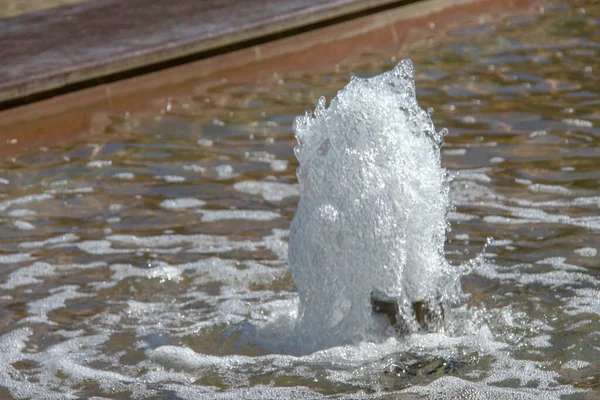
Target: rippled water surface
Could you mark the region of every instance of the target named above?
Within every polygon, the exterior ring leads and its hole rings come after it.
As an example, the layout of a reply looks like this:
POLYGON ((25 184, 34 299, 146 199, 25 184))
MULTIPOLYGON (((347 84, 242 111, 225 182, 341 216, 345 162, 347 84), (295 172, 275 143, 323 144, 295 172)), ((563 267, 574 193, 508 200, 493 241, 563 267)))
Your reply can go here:
POLYGON ((462 279, 466 303, 448 313, 443 331, 325 350, 297 357, 282 345, 293 326, 298 299, 287 266, 288 229, 298 201, 292 120, 325 95, 330 99, 353 75, 370 76, 393 67, 390 55, 367 55, 318 75, 276 73, 256 82, 235 84, 226 81, 185 98, 165 98, 161 109, 112 117, 104 135, 48 147, 0 161, 0 398, 282 398, 323 396, 394 398, 573 398, 592 399, 600 396, 600 213, 600 83, 598 66, 600 6, 591 2, 552 3, 527 15, 454 31, 444 39, 433 35, 428 50, 393 54, 413 58, 420 105, 435 108, 434 124, 450 129, 442 153, 443 165, 455 174, 450 193, 456 208, 451 214, 445 257, 457 266, 479 256, 488 238, 493 237, 473 271, 462 279))

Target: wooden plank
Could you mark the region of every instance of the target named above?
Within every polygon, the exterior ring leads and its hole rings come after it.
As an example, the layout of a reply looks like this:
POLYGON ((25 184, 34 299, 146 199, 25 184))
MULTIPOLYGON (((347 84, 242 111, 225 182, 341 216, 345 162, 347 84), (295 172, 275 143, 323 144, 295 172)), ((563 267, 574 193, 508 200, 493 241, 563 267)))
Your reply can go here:
POLYGON ((401 2, 390 0, 274 0, 267 1, 245 0, 180 0, 176 1, 152 0, 93 0, 84 3, 35 12, 8 19, 0 19, 0 103, 51 90, 191 55, 229 46, 374 8, 401 2))
POLYGON ((0 3, 0 18, 8 18, 36 11, 80 3, 88 0, 2 0, 0 3))

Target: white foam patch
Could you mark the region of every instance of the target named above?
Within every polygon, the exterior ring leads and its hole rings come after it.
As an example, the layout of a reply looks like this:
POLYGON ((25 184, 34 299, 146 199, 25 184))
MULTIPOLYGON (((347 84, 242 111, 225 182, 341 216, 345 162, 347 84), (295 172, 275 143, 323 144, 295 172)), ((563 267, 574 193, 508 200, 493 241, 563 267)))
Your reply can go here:
POLYGON ((260 181, 244 181, 242 182, 238 182, 233 185, 234 189, 239 192, 252 195, 258 195, 262 196, 264 200, 272 202, 279 202, 286 198, 299 196, 300 193, 298 185, 294 184, 288 184, 276 182, 260 181))
POLYGON ((163 180, 169 183, 176 183, 185 182, 186 178, 181 176, 173 175, 159 175, 155 176, 156 179, 163 180))
POLYGON ((119 173, 115 173, 113 176, 114 178, 124 180, 132 180, 135 178, 135 174, 128 172, 121 172, 119 173))
POLYGON ((32 257, 30 253, 18 253, 14 254, 0 254, 0 264, 8 264, 19 263, 28 261, 35 260, 35 257, 32 257))
POLYGON ((150 279, 158 279, 162 281, 170 281, 179 282, 182 278, 182 270, 164 263, 160 263, 160 265, 147 269, 135 267, 129 264, 114 264, 109 267, 113 271, 112 280, 116 283, 124 279, 131 277, 142 277, 150 279))
POLYGON ((573 390, 566 388, 558 388, 553 391, 554 393, 533 388, 514 388, 498 387, 490 385, 485 382, 473 382, 450 376, 446 376, 436 380, 427 386, 416 386, 405 390, 404 393, 412 393, 422 395, 428 398, 443 400, 459 399, 506 400, 560 400, 562 395, 573 393, 573 390))
POLYGON ((42 241, 24 242, 19 243, 19 247, 29 249, 33 249, 45 247, 49 245, 54 245, 61 244, 72 243, 80 239, 77 235, 70 233, 65 234, 43 240, 42 241))
MULTIPOLYGON (((324 379, 333 384, 343 384, 371 388, 397 355, 414 353, 444 358, 456 356, 456 348, 461 348, 470 354, 474 351, 482 355, 495 354, 497 358, 491 367, 495 372, 491 375, 485 374, 480 382, 470 382, 455 378, 460 385, 447 385, 446 377, 440 379, 443 384, 433 383, 425 387, 414 386, 404 392, 429 394, 436 398, 457 398, 445 393, 466 394, 464 384, 494 398, 498 394, 512 400, 515 394, 557 398, 562 395, 577 392, 571 388, 557 384, 558 373, 541 369, 536 361, 514 360, 507 355, 504 344, 495 342, 489 329, 484 326, 470 334, 454 337, 439 333, 413 335, 401 341, 395 338, 390 338, 381 343, 362 342, 354 346, 342 346, 329 348, 304 356, 296 357, 283 354, 270 354, 252 357, 237 355, 218 356, 196 352, 187 347, 165 345, 147 351, 149 360, 174 373, 181 373, 197 376, 211 375, 227 381, 229 385, 228 393, 235 393, 236 387, 249 385, 249 378, 259 371, 261 375, 300 377, 304 379, 324 379), (494 386, 505 381, 507 376, 520 380, 523 387, 509 388, 494 386)), ((246 325, 241 332, 242 337, 247 334, 255 347, 262 340, 246 325)), ((388 392, 388 396, 394 396, 395 392, 388 392)), ((153 305, 143 306, 152 309, 153 305)))
POLYGON ((485 222, 500 224, 552 223, 569 225, 587 228, 596 230, 600 229, 600 217, 595 216, 573 217, 566 215, 550 213, 536 208, 515 207, 493 202, 489 202, 484 206, 494 209, 499 209, 510 213, 511 217, 500 216, 496 215, 488 215, 483 218, 485 222))
MULTIPOLYGON (((277 261, 283 261, 287 262, 288 254, 288 246, 289 230, 279 229, 272 229, 273 234, 263 238, 263 245, 277 255, 277 261)), ((266 264, 270 261, 265 261, 266 264)))
POLYGON ((464 170, 460 170, 455 176, 455 180, 459 181, 464 180, 470 181, 487 183, 491 181, 491 178, 485 173, 490 170, 486 168, 480 168, 482 169, 464 170))
POLYGON ((593 285, 595 286, 600 285, 600 280, 589 274, 580 271, 587 271, 584 268, 564 263, 564 257, 542 260, 539 264, 551 264, 555 269, 545 272, 534 271, 530 273, 524 264, 510 267, 501 267, 491 263, 483 262, 477 265, 474 271, 478 274, 492 279, 496 279, 516 281, 523 285, 540 284, 553 288, 593 285))
POLYGON ((30 266, 21 268, 11 273, 7 281, 0 285, 0 288, 5 289, 13 289, 20 286, 35 284, 43 282, 40 278, 54 275, 57 268, 45 262, 37 262, 30 266))
POLYGON ((194 198, 178 198, 176 199, 169 199, 164 201, 160 203, 160 207, 169 210, 181 210, 193 208, 200 208, 207 204, 202 200, 194 198))
POLYGON ((534 184, 533 184, 529 186, 529 190, 533 192, 539 193, 562 194, 570 194, 571 190, 565 187, 557 185, 534 184))
POLYGON ((215 167, 215 171, 217 179, 224 180, 231 179, 237 176, 239 176, 239 174, 237 174, 232 166, 228 164, 225 164, 215 167))
POLYGON ((274 268, 270 266, 250 260, 242 262, 234 260, 226 260, 216 257, 208 258, 188 263, 173 265, 169 267, 179 271, 185 271, 190 275, 195 277, 195 283, 200 284, 215 283, 226 284, 232 287, 246 288, 250 285, 258 283, 269 284, 274 280, 283 276, 286 272, 285 268, 274 268))
POLYGON ((27 267, 20 268, 12 272, 9 276, 6 282, 0 285, 0 288, 5 289, 13 289, 22 286, 36 284, 43 282, 42 278, 54 276, 56 274, 64 271, 90 269, 106 267, 106 262, 94 262, 87 264, 76 264, 54 265, 44 262, 35 262, 35 263, 27 267))
POLYGON ((280 160, 276 159, 274 154, 262 151, 257 152, 246 152, 246 158, 251 161, 255 161, 267 163, 269 164, 271 170, 279 172, 285 171, 288 166, 288 160, 280 160))
POLYGON ((13 226, 18 229, 21 230, 32 230, 36 229, 35 225, 32 224, 28 222, 20 220, 16 220, 14 221, 13 222, 13 226))
POLYGON ((566 263, 566 257, 551 257, 549 258, 543 259, 536 262, 536 264, 547 264, 552 265, 555 269, 560 270, 583 271, 587 271, 587 269, 573 264, 566 263))
POLYGON ((563 119, 562 122, 568 125, 569 125, 581 128, 589 128, 593 127, 593 123, 591 121, 580 119, 563 119))
POLYGON ((466 154, 466 149, 445 149, 443 152, 444 155, 449 156, 461 156, 466 154))
POLYGON ((595 280, 594 284, 595 288, 582 288, 574 290, 575 296, 567 300, 564 312, 569 315, 583 315, 588 314, 600 316, 600 289, 596 289, 600 284, 600 280, 595 280))
POLYGON ((54 197, 49 194, 41 194, 37 195, 30 195, 14 199, 4 201, 0 203, 0 211, 3 211, 13 206, 20 206, 34 202, 42 201, 51 199, 54 197))
POLYGON ((52 294, 44 298, 34 301, 28 302, 28 309, 29 313, 32 317, 27 318, 21 321, 23 322, 27 321, 32 322, 48 322, 47 317, 48 312, 66 307, 65 303, 67 300, 93 296, 90 294, 86 294, 78 292, 79 287, 75 285, 66 285, 68 286, 63 286, 52 289, 52 294))
POLYGON ((9 217, 19 218, 28 217, 33 217, 37 215, 37 212, 33 210, 25 209, 14 209, 8 212, 9 217))
POLYGON ((28 398, 55 399, 74 398, 64 391, 58 391, 54 389, 44 387, 31 382, 24 382, 21 373, 12 364, 24 359, 24 352, 30 337, 33 333, 32 329, 26 327, 24 328, 18 328, 5 334, 0 337, 0 379, 3 387, 7 389, 14 398, 28 398))
POLYGON ((60 187, 48 190, 44 193, 53 194, 81 194, 90 193, 94 192, 95 188, 87 186, 89 187, 77 187, 73 188, 65 187, 60 187))
MULTIPOLYGON (((151 314, 155 314, 168 308, 168 305, 164 303, 149 303, 141 302, 133 300, 127 300, 127 308, 125 312, 128 316, 132 316, 136 318, 146 315, 151 314)), ((131 276, 140 276, 136 274, 131 276)))
POLYGON ((112 161, 106 160, 94 160, 89 162, 85 165, 89 168, 103 168, 108 167, 112 165, 112 161))
POLYGON ((90 240, 77 243, 75 244, 80 250, 90 254, 100 255, 107 254, 115 254, 130 253, 134 251, 131 249, 118 249, 112 248, 112 242, 105 240, 90 240))
POLYGON ((191 164, 189 165, 184 165, 182 168, 186 171, 190 171, 200 173, 205 172, 206 168, 198 164, 191 164))
POLYGON ((548 348, 552 347, 551 339, 551 335, 538 335, 538 336, 528 339, 527 342, 531 345, 536 348, 548 348))
MULTIPOLYGON (((520 381, 520 386, 524 387, 533 382, 537 387, 536 392, 540 392, 540 395, 550 395, 546 390, 552 388, 558 390, 556 380, 560 377, 558 373, 554 371, 546 371, 540 368, 540 363, 524 360, 515 359, 505 354, 498 354, 490 375, 483 382, 494 384, 516 379, 520 381)), ((562 394, 578 392, 567 386, 562 386, 563 391, 562 394)))
POLYGON ((212 222, 224 220, 240 220, 263 221, 273 220, 281 217, 281 215, 275 212, 256 210, 201 210, 197 212, 202 214, 201 222, 212 222))
POLYGON ((464 221, 469 221, 479 219, 479 217, 475 215, 457 212, 450 212, 449 211, 448 216, 449 221, 455 222, 464 221))
POLYGON ((588 247, 583 247, 585 248, 581 248, 574 250, 575 253, 583 257, 594 257, 598 254, 598 250, 596 248, 588 247))
POLYGON ((313 399, 322 398, 322 395, 305 387, 300 386, 296 387, 274 387, 263 385, 254 385, 253 387, 241 388, 236 388, 225 392, 221 392, 215 387, 213 392, 209 388, 203 387, 197 387, 186 385, 171 384, 164 387, 167 389, 172 390, 176 393, 178 397, 186 400, 209 399, 241 400, 252 399, 288 399, 292 400, 309 398, 313 399))
POLYGON ((488 223, 497 224, 509 225, 518 224, 528 224, 534 221, 531 220, 514 218, 512 218, 493 215, 488 215, 483 218, 484 221, 488 223))
POLYGON ((270 162, 270 166, 271 170, 278 172, 282 172, 288 169, 288 161, 286 160, 274 160, 270 162))
POLYGON ((585 368, 591 365, 591 363, 586 361, 580 360, 570 360, 566 362, 562 365, 562 369, 580 370, 585 368))
POLYGON ((196 141, 199 146, 205 147, 209 147, 213 146, 214 142, 210 139, 203 138, 196 141))
POLYGON ((154 350, 149 353, 149 359, 167 367, 183 370, 187 370, 200 371, 210 369, 217 367, 221 369, 228 370, 242 366, 250 366, 254 364, 254 360, 252 357, 238 356, 230 356, 226 357, 212 356, 204 354, 199 354, 188 348, 173 346, 163 346, 154 350))

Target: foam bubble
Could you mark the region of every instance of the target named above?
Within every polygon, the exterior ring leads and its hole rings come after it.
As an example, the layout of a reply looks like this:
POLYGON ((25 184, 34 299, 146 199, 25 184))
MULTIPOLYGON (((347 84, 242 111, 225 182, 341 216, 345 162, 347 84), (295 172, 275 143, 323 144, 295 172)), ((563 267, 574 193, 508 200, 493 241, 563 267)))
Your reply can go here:
POLYGON ((112 176, 115 178, 123 180, 132 180, 136 177, 135 176, 133 173, 127 172, 119 172, 121 173, 116 173, 112 176))
POLYGON ((274 171, 281 172, 287 170, 288 166, 288 161, 286 160, 272 160, 270 163, 270 168, 274 171))
POLYGON ((28 222, 20 220, 16 220, 12 222, 14 227, 20 230, 33 230, 36 228, 35 225, 32 224, 28 222))
POLYGON ((9 217, 21 218, 24 217, 32 217, 37 215, 37 212, 27 209, 14 209, 8 212, 9 217))
POLYGON ((79 239, 77 235, 70 233, 66 233, 68 234, 61 235, 51 238, 40 241, 27 242, 23 242, 19 243, 19 247, 31 249, 32 248, 39 248, 44 247, 48 245, 54 245, 59 244, 70 243, 75 241, 79 239))
POLYGON ((238 182, 233 185, 234 189, 239 192, 254 195, 261 195, 265 201, 279 202, 288 197, 294 197, 299 195, 299 190, 298 185, 288 184, 278 182, 258 181, 245 181, 241 182, 238 182))
POLYGON ((199 208, 205 206, 206 202, 202 200, 194 198, 178 198, 176 199, 169 199, 164 201, 160 203, 160 207, 169 210, 179 210, 191 208, 199 208))
POLYGON ((461 156, 466 154, 466 149, 445 149, 443 152, 444 155, 451 156, 461 156))
POLYGON ((19 206, 33 202, 46 200, 54 198, 49 194, 40 194, 38 195, 30 195, 10 200, 5 200, 7 201, 0 202, 0 211, 3 211, 15 205, 19 205, 19 206))
POLYGON ((133 251, 129 249, 116 249, 112 248, 112 242, 105 240, 90 240, 77 243, 76 246, 81 250, 87 253, 99 255, 108 254, 129 253, 133 251))
POLYGON ((96 160, 88 162, 86 166, 89 168, 103 168, 108 167, 112 165, 112 161, 104 160, 96 160))
POLYGON ((591 363, 586 361, 580 360, 570 360, 563 364, 562 368, 565 369, 579 370, 587 367, 591 365, 591 363))
POLYGON ((533 184, 529 186, 529 190, 533 192, 539 193, 562 194, 570 194, 571 190, 565 187, 557 185, 534 184, 533 184))
POLYGON ((563 119, 562 122, 568 125, 574 126, 580 128, 589 128, 593 127, 593 123, 590 121, 585 120, 581 119, 563 119))
POLYGON ((174 175, 158 175, 154 177, 157 179, 163 180, 169 183, 178 183, 186 181, 186 178, 182 176, 174 175))
POLYGON ((8 264, 19 263, 33 260, 36 259, 30 255, 32 254, 28 253, 16 253, 12 254, 0 254, 0 264, 8 264))
POLYGON ((582 248, 574 250, 575 253, 581 256, 586 257, 594 257, 596 256, 598 252, 596 248, 589 247, 585 247, 583 248, 582 248))
POLYGON ((130 277, 144 277, 150 279, 155 279, 179 282, 182 278, 182 270, 164 263, 160 263, 159 265, 149 269, 138 268, 128 264, 114 264, 109 267, 114 272, 112 279, 117 282, 130 277))
POLYGON ((231 165, 227 164, 223 164, 216 167, 215 168, 217 179, 224 180, 231 179, 239 175, 235 173, 234 169, 231 165))

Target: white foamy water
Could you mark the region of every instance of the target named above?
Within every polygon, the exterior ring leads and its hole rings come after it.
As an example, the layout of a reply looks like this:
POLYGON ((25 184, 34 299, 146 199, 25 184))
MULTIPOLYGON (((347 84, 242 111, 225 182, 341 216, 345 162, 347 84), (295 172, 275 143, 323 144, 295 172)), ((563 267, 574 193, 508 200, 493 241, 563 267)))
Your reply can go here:
MULTIPOLYGON (((587 67, 596 63, 598 5, 583 1, 553 3, 546 13, 499 23, 489 34, 443 31, 452 43, 434 35, 414 56, 419 105, 436 108, 435 125, 449 127, 440 161, 453 178, 449 186, 451 232, 447 232, 443 255, 429 256, 443 240, 416 240, 428 230, 415 223, 397 229, 388 229, 397 220, 447 221, 410 204, 419 204, 419 178, 431 183, 430 208, 439 202, 437 149, 417 125, 404 126, 400 100, 395 115, 386 119, 397 93, 385 86, 369 104, 319 106, 314 126, 345 126, 355 123, 349 110, 364 109, 379 130, 359 129, 384 146, 386 136, 377 135, 390 123, 401 138, 390 151, 414 170, 407 177, 393 156, 386 160, 368 143, 347 155, 333 150, 353 148, 331 130, 305 129, 310 137, 300 155, 317 187, 299 187, 295 174, 293 117, 314 105, 321 94, 331 97, 350 80, 351 68, 343 64, 328 74, 273 75, 265 62, 265 77, 245 82, 224 81, 205 93, 199 85, 175 94, 167 107, 109 116, 105 135, 87 135, 37 151, 33 147, 0 160, 0 395, 1 399, 317 399, 538 399, 597 399, 600 319, 598 149, 598 111, 600 76, 587 67), (365 293, 338 293, 342 283, 358 289, 380 283, 380 254, 343 248, 345 242, 364 248, 378 237, 384 248, 400 238, 403 272, 417 271, 422 279, 400 280, 398 271, 384 272, 384 289, 409 297, 432 293, 443 301, 445 284, 426 280, 438 264, 408 263, 409 255, 445 262, 452 278, 470 270, 460 281, 465 298, 445 307, 443 321, 430 330, 412 328, 396 336, 382 319, 363 314, 365 293), (306 288, 295 286, 287 257, 291 223, 299 198, 308 193, 320 207, 305 222, 317 235, 300 236, 317 251, 310 262, 319 267, 324 258, 344 261, 306 274, 326 273, 325 293, 314 293, 328 324, 342 321, 330 331, 298 315, 306 288), (364 188, 364 220, 348 221, 344 207, 364 188), (320 162, 335 156, 361 179, 346 178, 340 165, 328 165, 332 174, 314 175, 320 162), (364 241, 334 235, 335 223, 358 226, 364 241), (352 326, 345 300, 357 305, 369 326, 352 326), (400 206, 387 210, 393 195, 414 214, 406 219, 400 206), (349 265, 359 273, 330 277, 349 265), (348 111, 343 123, 335 119, 339 109, 348 111), (95 160, 111 160, 111 165, 89 164, 95 160), (409 178, 396 185, 396 174, 409 178), (331 137, 327 154, 321 144, 331 137), (418 153, 424 162, 410 164, 418 153), (370 239, 369 224, 378 228, 370 239), (327 256, 337 246, 345 251, 327 256)), ((364 66, 351 69, 362 76, 372 76, 396 64, 366 55, 364 66)), ((427 127, 430 119, 408 97, 409 110, 427 127)), ((344 91, 346 98, 373 82, 360 79, 344 91)))
POLYGON ((197 213, 202 215, 201 220, 205 222, 213 222, 223 220, 250 220, 263 221, 272 220, 280 217, 281 215, 270 211, 250 210, 202 210, 197 213))
POLYGON ((380 292, 396 299, 401 308, 400 314, 410 321, 414 320, 412 304, 418 301, 444 303, 458 296, 456 284, 459 278, 443 257, 449 205, 446 171, 440 165, 440 149, 444 133, 435 131, 430 115, 417 105, 412 62, 405 60, 392 70, 370 79, 354 79, 326 106, 322 97, 314 113, 297 119, 294 127, 298 145, 295 152, 300 164, 298 175, 301 191, 301 198, 291 226, 289 261, 300 299, 299 319, 296 330, 300 347, 314 349, 368 340, 381 329, 381 321, 373 317, 370 294, 380 292))
POLYGON ((204 206, 206 202, 199 199, 193 198, 179 198, 177 199, 171 199, 161 202, 160 206, 165 209, 170 210, 180 210, 192 208, 200 208, 204 206))

